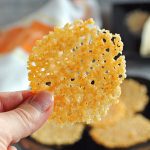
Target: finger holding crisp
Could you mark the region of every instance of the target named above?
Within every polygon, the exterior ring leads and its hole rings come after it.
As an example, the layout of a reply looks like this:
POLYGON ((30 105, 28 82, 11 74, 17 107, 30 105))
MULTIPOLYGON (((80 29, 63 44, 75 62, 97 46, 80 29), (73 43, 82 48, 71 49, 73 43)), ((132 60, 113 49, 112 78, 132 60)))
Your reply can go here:
POLYGON ((55 102, 54 111, 50 119, 54 120, 60 123, 69 123, 84 122, 89 123, 100 120, 106 113, 111 104, 115 103, 121 92, 120 85, 126 76, 125 73, 126 72, 125 65, 125 58, 122 54, 123 44, 119 35, 117 34, 112 34, 106 30, 101 30, 94 24, 94 20, 90 19, 85 21, 78 20, 71 24, 66 24, 63 28, 55 27, 54 32, 50 32, 48 35, 44 36, 42 40, 37 41, 34 47, 32 52, 29 57, 28 65, 30 85, 33 91, 46 90, 50 91, 54 91, 55 97, 55 102))

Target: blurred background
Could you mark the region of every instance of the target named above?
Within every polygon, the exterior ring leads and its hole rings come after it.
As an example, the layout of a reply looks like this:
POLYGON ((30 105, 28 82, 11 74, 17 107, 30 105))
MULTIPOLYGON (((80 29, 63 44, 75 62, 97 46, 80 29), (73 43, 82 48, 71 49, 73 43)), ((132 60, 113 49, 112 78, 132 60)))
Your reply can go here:
POLYGON ((37 39, 39 39, 45 34, 53 30, 53 25, 62 26, 68 22, 72 22, 73 20, 81 18, 81 19, 94 18, 96 24, 100 26, 100 28, 104 28, 109 30, 113 33, 118 33, 121 35, 124 46, 124 54, 126 55, 127 65, 127 76, 141 77, 150 80, 150 0, 0 0, 0 91, 12 91, 29 89, 28 83, 27 74, 26 64, 28 55, 31 51, 32 47, 37 39))

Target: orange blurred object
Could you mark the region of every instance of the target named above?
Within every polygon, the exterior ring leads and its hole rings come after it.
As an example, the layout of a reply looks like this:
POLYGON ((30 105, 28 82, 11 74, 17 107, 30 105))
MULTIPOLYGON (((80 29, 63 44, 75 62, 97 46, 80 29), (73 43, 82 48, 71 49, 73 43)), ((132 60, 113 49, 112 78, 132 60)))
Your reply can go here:
POLYGON ((1 32, 0 37, 0 53, 3 53, 8 52, 12 49, 15 48, 16 44, 16 42, 15 42, 20 34, 24 29, 23 27, 15 27, 13 28, 8 30, 4 32, 1 32))
POLYGON ((22 42, 21 40, 20 46, 22 47, 29 52, 31 51, 33 46, 34 46, 36 40, 41 39, 43 35, 48 34, 50 30, 51 32, 53 29, 53 27, 51 26, 49 26, 40 22, 36 21, 35 21, 33 22, 32 22, 31 26, 24 31, 21 36, 22 42))
POLYGON ((42 23, 38 21, 33 21, 31 25, 27 27, 15 27, 9 30, 5 31, 1 33, 0 34, 0 53, 6 53, 10 51, 14 48, 18 46, 22 47, 24 49, 28 52, 31 52, 32 48, 34 45, 36 40, 41 39, 43 35, 48 34, 50 30, 51 32, 53 29, 53 27, 42 23))

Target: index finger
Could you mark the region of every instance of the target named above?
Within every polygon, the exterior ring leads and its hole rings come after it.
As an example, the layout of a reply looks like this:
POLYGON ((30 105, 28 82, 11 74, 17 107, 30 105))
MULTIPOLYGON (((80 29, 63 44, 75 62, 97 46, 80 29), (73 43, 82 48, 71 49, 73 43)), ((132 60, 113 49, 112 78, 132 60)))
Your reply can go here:
POLYGON ((34 94, 30 91, 18 91, 16 92, 0 92, 0 112, 3 112, 11 110, 15 108, 22 103, 29 97, 33 95, 34 94))

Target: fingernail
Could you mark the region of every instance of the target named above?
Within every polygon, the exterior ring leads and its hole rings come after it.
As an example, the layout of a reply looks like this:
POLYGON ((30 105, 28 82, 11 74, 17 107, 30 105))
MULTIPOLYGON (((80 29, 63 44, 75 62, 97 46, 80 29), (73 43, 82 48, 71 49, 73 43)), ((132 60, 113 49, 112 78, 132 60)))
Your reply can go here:
POLYGON ((50 108, 51 107, 53 107, 54 99, 53 93, 51 93, 47 91, 44 91, 40 92, 33 96, 33 98, 28 102, 37 109, 42 112, 44 112, 50 108))

